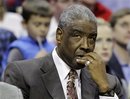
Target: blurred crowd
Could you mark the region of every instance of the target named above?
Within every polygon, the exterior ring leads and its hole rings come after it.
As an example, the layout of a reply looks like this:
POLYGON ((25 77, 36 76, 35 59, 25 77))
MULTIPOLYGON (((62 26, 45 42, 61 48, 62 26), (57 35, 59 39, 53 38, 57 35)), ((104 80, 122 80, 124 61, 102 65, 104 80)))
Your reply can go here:
MULTIPOLYGON (((55 35, 58 24, 59 17, 61 13, 65 8, 74 3, 80 3, 90 8, 97 18, 98 26, 98 34, 96 42, 95 51, 96 52, 102 57, 106 64, 106 71, 111 74, 116 75, 119 79, 124 90, 125 95, 126 99, 130 99, 130 0, 45 0, 50 3, 50 13, 47 13, 46 14, 42 12, 42 8, 35 11, 32 13, 36 13, 39 15, 46 15, 47 17, 48 18, 44 19, 40 16, 31 16, 30 18, 29 12, 32 9, 28 9, 28 6, 34 8, 32 7, 36 7, 32 5, 27 5, 23 2, 26 0, 0 0, 0 76, 1 80, 4 73, 4 69, 5 70, 8 63, 19 60, 23 60, 27 59, 38 58, 44 56, 52 51, 56 44, 55 35), (51 14, 52 11, 53 14, 51 14)), ((37 2, 37 6, 41 4, 37 2)))

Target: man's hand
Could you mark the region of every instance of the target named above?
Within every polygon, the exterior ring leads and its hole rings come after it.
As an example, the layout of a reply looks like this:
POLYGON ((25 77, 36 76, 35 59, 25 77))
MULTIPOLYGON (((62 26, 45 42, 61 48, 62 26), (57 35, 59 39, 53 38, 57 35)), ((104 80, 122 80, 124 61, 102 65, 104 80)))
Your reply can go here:
POLYGON ((82 58, 77 60, 77 63, 81 64, 85 64, 87 69, 88 69, 89 72, 92 78, 98 86, 101 93, 104 93, 108 91, 109 90, 109 86, 106 72, 105 64, 101 58, 94 52, 89 52, 91 53, 88 53, 82 57, 82 58))

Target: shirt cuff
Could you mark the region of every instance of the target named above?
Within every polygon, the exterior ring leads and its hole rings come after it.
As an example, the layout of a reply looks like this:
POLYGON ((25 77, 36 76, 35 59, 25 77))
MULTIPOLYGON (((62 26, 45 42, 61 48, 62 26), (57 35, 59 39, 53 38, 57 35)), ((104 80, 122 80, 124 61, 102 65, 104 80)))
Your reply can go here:
POLYGON ((99 96, 99 99, 120 99, 118 97, 114 92, 114 96, 99 96))

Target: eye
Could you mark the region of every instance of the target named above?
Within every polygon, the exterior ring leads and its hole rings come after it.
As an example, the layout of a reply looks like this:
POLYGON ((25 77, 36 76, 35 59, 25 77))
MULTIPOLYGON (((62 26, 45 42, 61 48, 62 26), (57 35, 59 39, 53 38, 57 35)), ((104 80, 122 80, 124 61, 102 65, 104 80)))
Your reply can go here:
POLYGON ((97 38, 96 40, 97 44, 99 42, 101 42, 101 38, 97 38))
POLYGON ((48 22, 47 21, 44 25, 46 26, 44 27, 49 27, 50 23, 48 22))
POLYGON ((97 34, 95 33, 93 34, 92 34, 88 36, 88 40, 89 44, 94 44, 96 41, 97 34))
POLYGON ((124 28, 128 28, 130 23, 126 22, 122 22, 124 23, 120 23, 119 25, 124 28))
POLYGON ((41 25, 41 23, 37 22, 36 22, 33 24, 37 27, 41 25))
POLYGON ((73 37, 80 38, 81 38, 81 33, 79 31, 75 30, 73 33, 73 37))
POLYGON ((91 35, 90 37, 89 35, 89 39, 96 41, 96 35, 91 35))
POLYGON ((108 38, 107 41, 108 42, 113 42, 113 39, 112 38, 108 38))

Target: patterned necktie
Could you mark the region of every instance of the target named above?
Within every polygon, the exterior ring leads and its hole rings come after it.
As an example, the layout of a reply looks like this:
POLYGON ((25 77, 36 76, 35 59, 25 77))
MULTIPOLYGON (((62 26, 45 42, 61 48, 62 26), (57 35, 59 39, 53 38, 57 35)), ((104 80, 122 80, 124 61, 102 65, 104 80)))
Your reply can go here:
POLYGON ((70 70, 69 74, 68 75, 67 89, 67 99, 78 99, 78 98, 75 85, 75 79, 78 78, 77 72, 74 70, 70 70))

